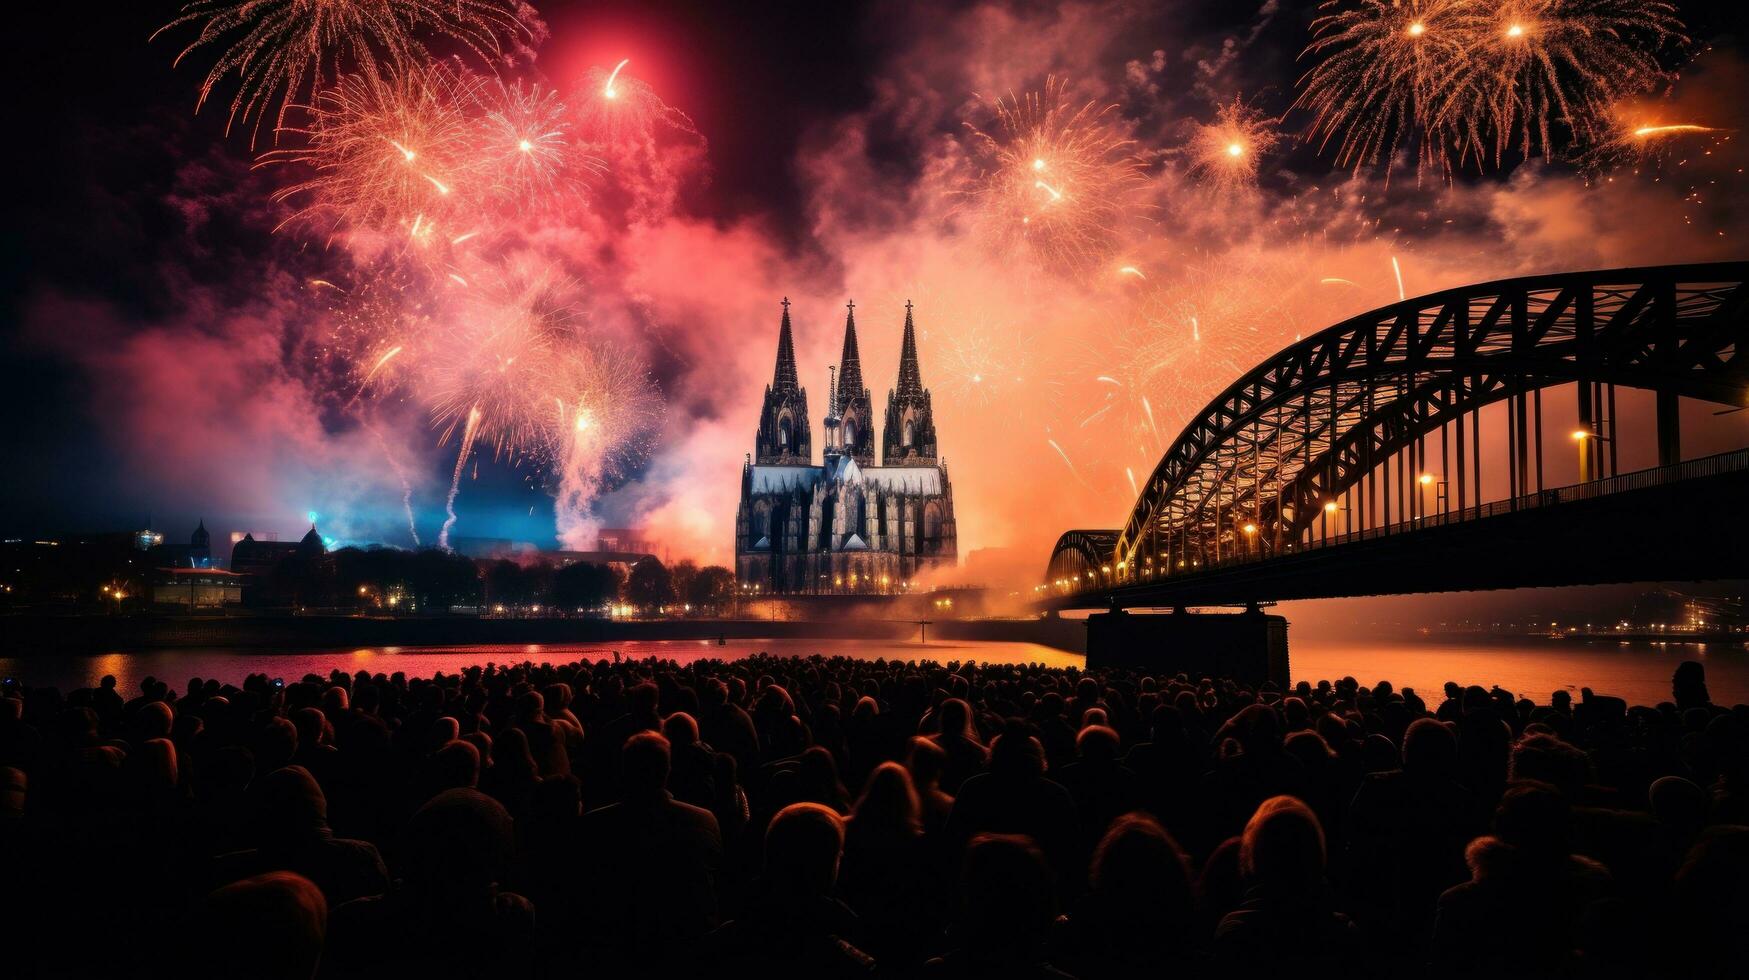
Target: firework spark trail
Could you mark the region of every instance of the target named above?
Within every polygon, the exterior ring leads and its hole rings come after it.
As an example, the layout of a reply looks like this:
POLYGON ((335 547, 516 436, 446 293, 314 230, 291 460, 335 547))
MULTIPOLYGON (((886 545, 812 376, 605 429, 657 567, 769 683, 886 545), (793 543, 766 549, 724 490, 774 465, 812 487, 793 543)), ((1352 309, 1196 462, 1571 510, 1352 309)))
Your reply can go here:
POLYGON ((1686 151, 1699 150, 1703 155, 1732 136, 1732 130, 1696 123, 1674 123, 1668 121, 1673 109, 1661 101, 1628 100, 1614 107, 1613 135, 1586 153, 1580 162, 1589 173, 1599 174, 1621 168, 1659 167, 1666 158, 1686 156, 1686 151))
POLYGON ((1089 490, 1094 489, 1080 473, 1061 446, 1052 438, 1047 438, 1047 442, 1057 453, 1062 459, 1069 471, 1082 486, 1089 490))
POLYGON ((1391 262, 1396 283, 1399 301, 1406 300, 1406 295, 1401 268, 1397 257, 1393 254, 1391 257, 1391 262))
POLYGON ((176 64, 199 49, 222 48, 200 86, 197 113, 224 80, 234 75, 239 85, 230 105, 226 132, 236 123, 253 121, 252 141, 270 115, 275 136, 286 127, 288 112, 349 71, 369 74, 410 65, 428 54, 417 34, 427 31, 462 47, 488 65, 500 59, 507 47, 536 40, 545 31, 530 6, 515 0, 193 0, 151 37, 197 24, 199 35, 176 56, 176 64))
POLYGON ((406 468, 391 449, 380 428, 366 421, 365 426, 372 434, 385 458, 402 486, 402 503, 410 535, 415 549, 421 545, 412 504, 413 488, 406 468))
POLYGON ((1124 135, 1115 118, 1115 106, 1091 103, 1072 105, 1066 83, 1053 77, 1040 92, 998 99, 988 105, 997 123, 988 131, 966 123, 981 169, 963 195, 982 234, 997 250, 1025 249, 1049 269, 1077 273, 1104 261, 1116 245, 1120 232, 1139 208, 1135 199, 1144 179, 1134 142, 1124 135))
POLYGON ((635 220, 672 213, 683 175, 702 162, 707 141, 689 116, 664 101, 648 83, 623 72, 627 62, 622 60, 610 73, 597 66, 585 71, 570 94, 579 145, 612 174, 614 195, 607 200, 635 220))
POLYGON ((621 72, 629 62, 630 58, 626 58, 617 63, 608 76, 602 90, 603 97, 609 99, 616 99, 620 96, 615 86, 615 82, 621 72))
POLYGON ((441 527, 437 547, 449 551, 449 534, 457 520, 455 505, 467 460, 472 448, 475 428, 481 416, 477 410, 470 410, 462 436, 445 505, 446 519, 441 527))
POLYGON ((1129 466, 1125 466, 1125 473, 1132 496, 1138 498, 1140 497, 1138 485, 1135 480, 1133 469, 1129 466))

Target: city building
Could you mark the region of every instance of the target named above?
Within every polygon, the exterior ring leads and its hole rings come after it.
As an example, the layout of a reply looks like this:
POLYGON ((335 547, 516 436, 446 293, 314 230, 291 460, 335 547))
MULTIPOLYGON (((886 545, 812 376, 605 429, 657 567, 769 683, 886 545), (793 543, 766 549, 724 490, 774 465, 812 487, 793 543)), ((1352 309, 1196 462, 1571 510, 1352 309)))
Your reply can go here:
POLYGON ((152 601, 157 605, 181 607, 189 610, 204 609, 221 609, 226 606, 240 604, 243 597, 243 585, 249 576, 233 571, 207 567, 166 567, 157 569, 152 584, 152 601))
POLYGON ((252 533, 247 533, 234 544, 230 562, 231 570, 246 575, 264 575, 271 572, 275 565, 285 558, 294 555, 309 557, 319 556, 326 553, 326 546, 313 523, 310 529, 298 542, 285 542, 270 540, 257 540, 252 533))
POLYGON ((655 555, 662 551, 646 530, 639 528, 601 528, 597 535, 596 550, 604 552, 635 553, 655 555))
POLYGON ((957 565, 957 541, 951 487, 945 462, 939 455, 929 390, 922 385, 911 303, 907 303, 896 386, 890 389, 880 435, 880 465, 876 465, 876 432, 870 394, 864 385, 852 303, 848 305, 841 361, 832 377, 823 434, 823 462, 813 464, 806 391, 799 383, 788 300, 784 299, 773 382, 765 390, 754 450, 744 467, 736 525, 736 572, 743 589, 782 594, 902 592, 928 572, 957 565))
POLYGON ((167 568, 212 568, 211 539, 202 519, 191 534, 187 544, 164 542, 164 534, 153 531, 142 531, 136 536, 149 558, 157 566, 167 568))

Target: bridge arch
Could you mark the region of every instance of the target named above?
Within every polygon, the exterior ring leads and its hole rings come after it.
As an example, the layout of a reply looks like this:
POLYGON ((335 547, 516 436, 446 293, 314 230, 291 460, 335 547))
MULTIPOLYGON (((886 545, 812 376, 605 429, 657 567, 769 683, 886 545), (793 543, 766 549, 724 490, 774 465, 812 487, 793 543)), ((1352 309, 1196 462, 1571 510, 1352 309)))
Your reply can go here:
MULTIPOLYGON (((1657 393, 1660 462, 1673 464, 1680 456, 1676 400, 1686 397, 1742 408, 1749 400, 1749 324, 1749 261, 1530 276, 1460 287, 1406 300, 1343 321, 1278 352, 1235 381, 1188 424, 1148 477, 1124 527, 1116 532, 1070 531, 1058 541, 1043 588, 1057 588, 1064 571, 1110 566, 1119 579, 1164 575, 1239 551, 1291 550, 1327 509, 1337 509, 1385 463, 1416 453, 1430 433, 1455 431, 1458 442, 1456 492, 1462 510, 1465 419, 1476 437, 1479 411, 1506 401, 1509 433, 1515 433, 1520 462, 1510 479, 1514 495, 1526 490, 1526 404, 1548 388, 1574 384, 1578 389, 1581 480, 1596 478, 1604 440, 1601 393, 1608 385, 1644 389, 1657 393)), ((1405 466, 1397 478, 1416 478, 1405 466)))
POLYGON ((1062 534, 1053 549, 1047 572, 1047 581, 1058 588, 1068 589, 1071 583, 1099 582, 1115 573, 1113 553, 1119 536, 1118 530, 1071 530, 1062 534))

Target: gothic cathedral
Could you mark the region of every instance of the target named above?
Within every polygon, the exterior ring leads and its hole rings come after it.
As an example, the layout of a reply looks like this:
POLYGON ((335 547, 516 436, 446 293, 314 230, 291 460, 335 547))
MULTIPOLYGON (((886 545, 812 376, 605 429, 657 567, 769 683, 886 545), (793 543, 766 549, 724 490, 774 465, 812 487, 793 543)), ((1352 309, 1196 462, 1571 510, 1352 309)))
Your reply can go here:
POLYGON ((929 391, 921 383, 911 305, 908 301, 896 388, 889 390, 881 436, 881 465, 876 465, 874 416, 869 392, 863 382, 852 302, 848 308, 841 362, 833 374, 824 422, 822 463, 814 465, 806 390, 798 382, 788 300, 784 299, 773 382, 766 388, 754 450, 744 467, 736 527, 737 573, 741 586, 771 593, 900 592, 912 588, 921 575, 958 564, 952 492, 945 463, 939 456, 929 391))

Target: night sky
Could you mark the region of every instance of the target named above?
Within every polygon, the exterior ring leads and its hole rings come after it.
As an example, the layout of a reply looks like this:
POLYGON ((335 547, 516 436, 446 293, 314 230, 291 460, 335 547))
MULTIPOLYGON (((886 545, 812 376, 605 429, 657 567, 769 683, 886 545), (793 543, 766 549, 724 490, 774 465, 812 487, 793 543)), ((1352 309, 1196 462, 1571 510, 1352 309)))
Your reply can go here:
MULTIPOLYGON (((1745 204, 1738 142, 1714 136, 1692 168, 1669 161, 1606 176, 1508 151, 1498 163, 1417 184, 1412 164, 1353 172, 1302 140, 1307 114, 1290 110, 1316 5, 1309 2, 725 4, 539 2, 549 36, 514 74, 565 89, 587 69, 618 63, 695 124, 703 159, 676 166, 670 201, 632 221, 597 211, 544 228, 541 243, 586 290, 589 329, 642 359, 667 408, 659 439, 603 483, 593 511, 605 524, 648 524, 676 551, 725 561, 739 464, 750 445, 783 295, 795 299, 802 370, 819 407, 841 334, 845 298, 857 299, 865 370, 878 405, 893 370, 905 299, 917 301, 925 382, 934 386, 943 450, 953 468, 963 549, 1008 549, 1034 566, 1062 527, 1117 525, 1165 441, 1219 388, 1270 351, 1347 315, 1397 299, 1389 261, 1399 257, 1408 294, 1529 271, 1743 256, 1733 241, 1745 204), (983 166, 969 127, 993 130, 992 100, 1041 89, 1054 74, 1074 101, 1113 106, 1100 125, 1133 141, 1144 179, 1092 265, 1003 253, 979 236, 966 187, 983 166), (1258 108, 1279 136, 1251 186, 1218 192, 1195 175, 1193 134, 1235 98, 1258 108), (1195 319, 1197 332, 1155 364, 1137 364, 1132 352, 1195 319), (1137 397, 1119 405, 1094 379, 1118 375, 1137 397), (1112 280, 1121 263, 1150 272, 1145 284, 1112 280), (1138 439, 1141 395, 1156 433, 1138 439), (1355 286, 1339 296, 1315 285, 1336 277, 1355 286), (999 370, 1013 380, 993 390, 982 375, 999 370)), ((7 40, 14 173, 3 235, 2 408, 11 420, 0 534, 154 525, 176 535, 203 516, 218 538, 234 528, 296 533, 311 510, 338 542, 431 543, 456 454, 408 404, 363 410, 322 354, 330 316, 304 284, 362 270, 357 250, 276 225, 286 212, 269 200, 281 173, 253 169, 247 137, 224 134, 224 101, 192 114, 207 54, 171 67, 183 36, 146 42, 176 6, 137 2, 80 18, 32 5, 7 40), (385 458, 404 468, 416 515, 410 532, 385 458)), ((1692 45, 1664 55, 1676 81, 1647 96, 1723 131, 1742 126, 1742 10, 1679 4, 1692 45)), ((539 461, 512 465, 481 454, 468 464, 455 533, 554 543, 553 485, 539 461)))

